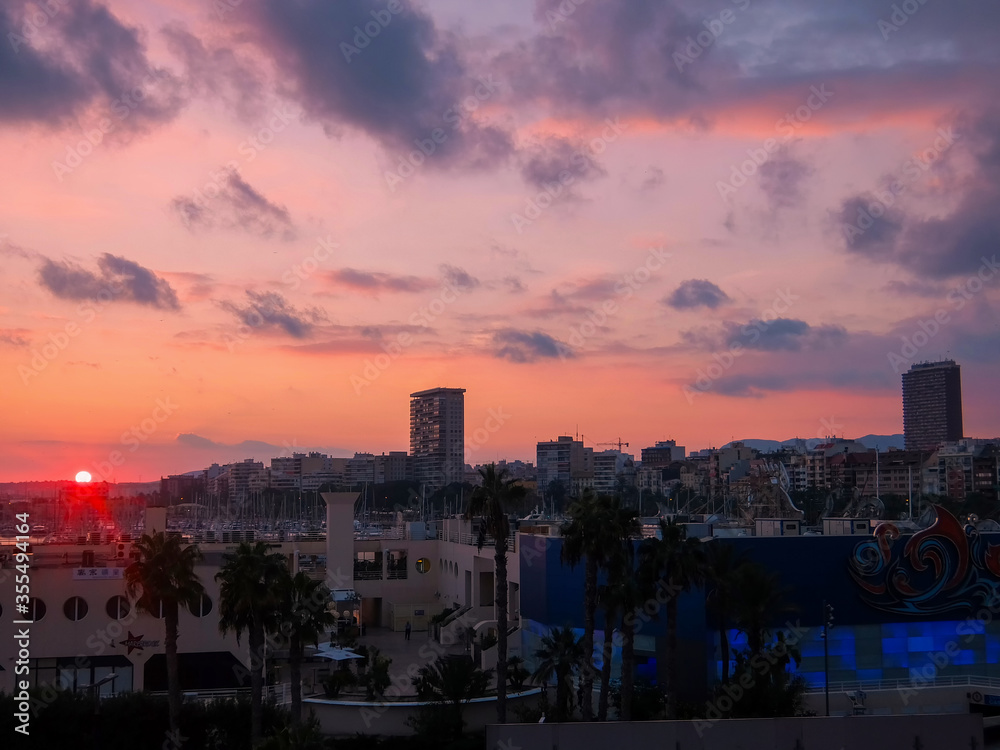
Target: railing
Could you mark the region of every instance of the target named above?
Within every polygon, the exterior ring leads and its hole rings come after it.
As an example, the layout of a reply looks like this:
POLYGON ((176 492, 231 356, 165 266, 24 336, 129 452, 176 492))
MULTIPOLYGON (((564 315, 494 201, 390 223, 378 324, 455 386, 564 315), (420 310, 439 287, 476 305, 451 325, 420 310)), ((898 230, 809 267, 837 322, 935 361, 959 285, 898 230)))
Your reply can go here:
POLYGON ((456 620, 472 609, 472 607, 468 605, 456 610, 455 610, 444 619, 440 624, 442 628, 443 628, 456 620))
MULTIPOLYGON (((479 540, 478 534, 473 534, 458 532, 450 532, 442 531, 437 539, 454 543, 474 546, 478 546, 479 540)), ((483 542, 483 549, 493 549, 495 542, 494 537, 486 536, 483 542)), ((512 532, 508 539, 508 547, 511 552, 516 551, 516 534, 512 532)))
MULTIPOLYGON (((212 689, 189 691, 182 691, 182 700, 206 702, 222 699, 237 699, 241 697, 250 697, 251 688, 225 688, 223 689, 212 689)), ((288 684, 283 683, 275 685, 265 686, 263 692, 264 700, 273 699, 279 706, 290 702, 290 693, 288 684)), ((147 695, 164 697, 169 694, 165 691, 149 691, 147 695)))
MULTIPOLYGON (((929 688, 958 687, 983 687, 1000 689, 1000 678, 973 676, 954 676, 950 677, 938 677, 932 680, 914 679, 897 679, 873 681, 861 681, 829 683, 829 689, 831 693, 839 693, 860 690, 866 691, 897 690, 901 688, 911 688, 918 687, 922 689, 929 688)), ((808 687, 808 692, 821 692, 825 691, 825 685, 808 687)))

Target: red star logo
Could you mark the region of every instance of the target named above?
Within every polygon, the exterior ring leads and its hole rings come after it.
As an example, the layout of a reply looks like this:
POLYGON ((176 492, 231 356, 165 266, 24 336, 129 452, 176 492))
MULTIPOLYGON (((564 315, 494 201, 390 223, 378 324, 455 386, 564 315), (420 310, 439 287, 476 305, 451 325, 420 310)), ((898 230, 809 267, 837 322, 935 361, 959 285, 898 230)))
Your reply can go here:
POLYGON ((143 636, 139 635, 137 636, 128 631, 128 637, 119 644, 127 646, 129 656, 134 649, 143 650, 142 640, 143 636))

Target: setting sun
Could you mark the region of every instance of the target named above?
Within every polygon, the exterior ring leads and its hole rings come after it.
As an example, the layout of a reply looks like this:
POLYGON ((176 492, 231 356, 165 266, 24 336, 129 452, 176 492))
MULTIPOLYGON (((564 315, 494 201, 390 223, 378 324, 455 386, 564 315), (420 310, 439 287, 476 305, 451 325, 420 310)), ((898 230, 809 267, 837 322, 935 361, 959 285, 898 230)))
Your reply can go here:
POLYGON ((79 471, 75 477, 75 481, 79 483, 87 483, 91 481, 92 477, 90 473, 86 471, 79 471))

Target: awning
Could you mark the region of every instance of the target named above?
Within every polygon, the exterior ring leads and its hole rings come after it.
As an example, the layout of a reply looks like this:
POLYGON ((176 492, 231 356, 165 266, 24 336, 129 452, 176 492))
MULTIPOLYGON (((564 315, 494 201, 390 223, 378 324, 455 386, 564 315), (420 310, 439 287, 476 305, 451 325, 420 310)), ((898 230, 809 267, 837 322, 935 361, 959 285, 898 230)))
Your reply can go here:
POLYGON ((342 661, 352 659, 361 659, 365 656, 356 653, 350 649, 329 647, 319 647, 314 656, 325 658, 337 661, 342 661))

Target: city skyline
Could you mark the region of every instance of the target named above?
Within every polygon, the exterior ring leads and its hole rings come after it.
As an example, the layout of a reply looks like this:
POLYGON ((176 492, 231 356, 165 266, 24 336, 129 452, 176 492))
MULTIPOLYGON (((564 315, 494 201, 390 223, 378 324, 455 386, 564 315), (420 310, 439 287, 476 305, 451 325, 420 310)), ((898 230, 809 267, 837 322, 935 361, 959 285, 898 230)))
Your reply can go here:
POLYGON ((919 4, 896 19, 893 3, 665 2, 601 3, 522 0, 475 9, 457 0, 274 3, 110 0, 36 6, 13 0, 0 5, 0 136, 8 187, 0 204, 0 482, 65 477, 121 454, 115 473, 122 482, 186 471, 223 459, 320 451, 408 451, 408 394, 447 383, 465 387, 466 442, 485 429, 467 460, 533 459, 536 442, 581 433, 593 444, 621 438, 645 447, 670 438, 694 450, 742 439, 902 433, 901 375, 915 363, 953 358, 962 364, 966 435, 991 438, 1000 433, 1000 266, 997 262, 1000 128, 995 32, 1000 9, 970 2, 919 4))

